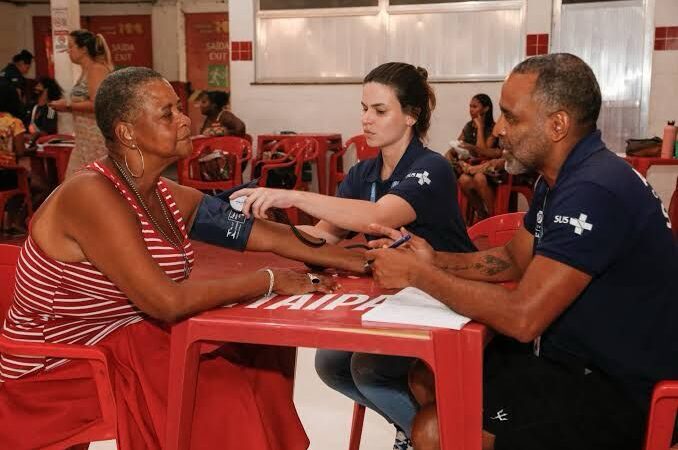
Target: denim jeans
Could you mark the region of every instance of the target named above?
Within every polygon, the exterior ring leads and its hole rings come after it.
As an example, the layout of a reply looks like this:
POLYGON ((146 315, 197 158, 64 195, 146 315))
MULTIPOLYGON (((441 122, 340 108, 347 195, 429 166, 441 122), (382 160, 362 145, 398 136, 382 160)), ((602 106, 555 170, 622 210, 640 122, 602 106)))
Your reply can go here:
POLYGON ((415 358, 318 349, 315 359, 316 371, 325 384, 355 401, 375 411, 404 431, 406 435, 410 437, 414 417, 418 409, 416 402, 410 392, 408 384, 408 372, 415 358))

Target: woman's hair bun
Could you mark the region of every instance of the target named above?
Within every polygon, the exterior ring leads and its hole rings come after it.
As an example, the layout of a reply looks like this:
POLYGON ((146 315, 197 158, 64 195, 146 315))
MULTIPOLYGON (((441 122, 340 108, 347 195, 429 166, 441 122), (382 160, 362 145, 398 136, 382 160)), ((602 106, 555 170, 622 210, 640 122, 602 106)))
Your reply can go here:
POLYGON ((426 69, 422 67, 418 66, 416 68, 417 73, 421 76, 421 78, 425 81, 427 81, 428 77, 428 73, 426 69))

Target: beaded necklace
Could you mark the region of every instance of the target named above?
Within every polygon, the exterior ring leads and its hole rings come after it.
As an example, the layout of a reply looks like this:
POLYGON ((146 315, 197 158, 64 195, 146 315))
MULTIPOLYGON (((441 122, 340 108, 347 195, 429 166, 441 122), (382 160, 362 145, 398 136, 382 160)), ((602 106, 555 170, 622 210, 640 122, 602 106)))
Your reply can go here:
POLYGON ((156 197, 158 198, 163 215, 174 237, 170 238, 159 225, 142 198, 129 174, 114 158, 110 158, 118 171, 121 175, 124 182, 128 186, 135 196, 137 201, 144 211, 154 227, 173 248, 180 252, 184 260, 184 278, 188 278, 191 271, 190 263, 183 244, 183 240, 172 219, 163 199, 162 198, 157 187, 155 190, 156 197))

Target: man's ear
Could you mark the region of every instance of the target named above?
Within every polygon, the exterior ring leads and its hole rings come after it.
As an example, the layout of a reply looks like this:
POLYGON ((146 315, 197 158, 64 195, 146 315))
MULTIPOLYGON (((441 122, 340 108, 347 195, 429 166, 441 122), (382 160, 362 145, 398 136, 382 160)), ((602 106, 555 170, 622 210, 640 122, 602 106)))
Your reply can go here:
POLYGON ((124 122, 119 122, 115 125, 114 132, 116 137, 119 142, 124 146, 130 148, 134 148, 136 144, 135 144, 133 132, 131 128, 131 124, 124 122))
POLYGON ((570 114, 565 111, 560 110, 550 115, 549 120, 549 127, 548 131, 551 137, 554 142, 558 142, 564 139, 569 133, 571 125, 571 118, 570 114))

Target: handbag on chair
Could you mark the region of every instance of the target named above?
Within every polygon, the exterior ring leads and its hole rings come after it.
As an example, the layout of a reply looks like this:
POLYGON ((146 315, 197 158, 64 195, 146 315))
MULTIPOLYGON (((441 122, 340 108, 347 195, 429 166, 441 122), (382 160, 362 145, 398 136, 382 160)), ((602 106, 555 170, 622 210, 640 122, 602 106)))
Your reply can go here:
POLYGON ((627 156, 642 157, 659 157, 661 150, 662 139, 656 136, 651 138, 637 139, 626 139, 626 148, 625 152, 627 156))
POLYGON ((199 170, 200 178, 204 181, 217 181, 230 180, 233 176, 235 163, 237 158, 229 153, 218 149, 212 150, 208 147, 198 159, 199 170))

